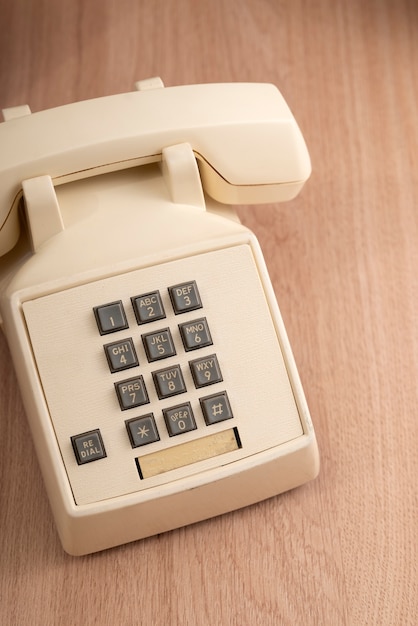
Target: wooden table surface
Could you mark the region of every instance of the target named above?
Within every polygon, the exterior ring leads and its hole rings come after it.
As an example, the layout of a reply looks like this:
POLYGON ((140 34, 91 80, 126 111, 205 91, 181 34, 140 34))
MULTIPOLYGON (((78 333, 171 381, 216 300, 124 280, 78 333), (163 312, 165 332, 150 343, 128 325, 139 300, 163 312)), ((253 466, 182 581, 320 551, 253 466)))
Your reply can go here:
POLYGON ((240 208, 241 220, 255 231, 263 248, 313 418, 321 454, 321 471, 317 480, 288 493, 234 513, 80 559, 64 554, 57 538, 4 336, 0 334, 0 486, 0 622, 5 625, 238 625, 405 625, 418 623, 418 488, 418 114, 418 3, 414 0, 227 0, 0 0, 0 108, 26 103, 35 111, 74 101, 130 90, 135 80, 160 75, 166 85, 231 81, 274 82, 285 96, 306 138, 313 164, 313 175, 298 198, 287 204, 240 208))

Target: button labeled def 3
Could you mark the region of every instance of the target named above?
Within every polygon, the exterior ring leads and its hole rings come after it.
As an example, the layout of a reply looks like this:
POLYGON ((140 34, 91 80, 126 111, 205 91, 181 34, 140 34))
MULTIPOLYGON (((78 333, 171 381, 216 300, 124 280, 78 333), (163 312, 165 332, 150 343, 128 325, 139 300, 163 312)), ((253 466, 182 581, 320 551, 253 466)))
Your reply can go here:
POLYGON ((174 311, 176 315, 185 312, 194 310, 202 307, 202 304, 196 282, 194 280, 169 287, 169 292, 174 311))

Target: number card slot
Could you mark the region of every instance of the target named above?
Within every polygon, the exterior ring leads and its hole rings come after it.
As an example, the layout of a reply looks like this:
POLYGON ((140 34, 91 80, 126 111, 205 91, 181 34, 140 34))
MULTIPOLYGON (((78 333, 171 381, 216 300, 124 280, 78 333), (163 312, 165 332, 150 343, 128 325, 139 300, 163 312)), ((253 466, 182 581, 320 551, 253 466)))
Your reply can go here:
POLYGON ((237 450, 241 448, 241 444, 237 428, 233 428, 210 435, 163 450, 139 457, 135 459, 138 471, 141 479, 148 478, 201 461, 208 459, 237 450))

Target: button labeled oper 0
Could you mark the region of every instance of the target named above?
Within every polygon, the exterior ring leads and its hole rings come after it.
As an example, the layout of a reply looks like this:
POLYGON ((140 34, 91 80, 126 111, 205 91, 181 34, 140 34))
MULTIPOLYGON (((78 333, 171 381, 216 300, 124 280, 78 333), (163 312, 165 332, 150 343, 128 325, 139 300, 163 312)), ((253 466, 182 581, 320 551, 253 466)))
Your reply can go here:
POLYGON ((191 404, 188 402, 183 404, 163 410, 164 419, 170 437, 194 430, 196 429, 196 425, 192 409, 191 404))
POLYGON ((115 387, 121 410, 129 409, 149 403, 149 399, 143 377, 141 375, 136 377, 115 383, 115 387))

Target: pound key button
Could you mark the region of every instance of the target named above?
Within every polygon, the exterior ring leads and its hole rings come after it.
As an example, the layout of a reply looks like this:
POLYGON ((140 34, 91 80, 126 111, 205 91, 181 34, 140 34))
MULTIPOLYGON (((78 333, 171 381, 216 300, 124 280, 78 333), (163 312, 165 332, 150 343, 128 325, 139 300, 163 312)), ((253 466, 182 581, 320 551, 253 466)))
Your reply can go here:
POLYGON ((202 318, 187 322, 179 325, 180 332, 185 350, 190 351, 212 345, 212 339, 206 318, 202 318))

